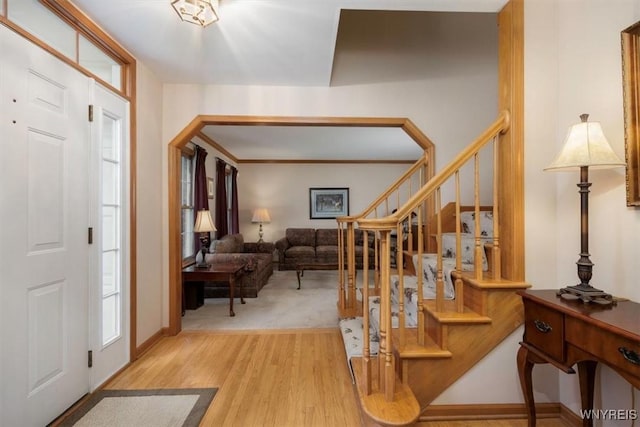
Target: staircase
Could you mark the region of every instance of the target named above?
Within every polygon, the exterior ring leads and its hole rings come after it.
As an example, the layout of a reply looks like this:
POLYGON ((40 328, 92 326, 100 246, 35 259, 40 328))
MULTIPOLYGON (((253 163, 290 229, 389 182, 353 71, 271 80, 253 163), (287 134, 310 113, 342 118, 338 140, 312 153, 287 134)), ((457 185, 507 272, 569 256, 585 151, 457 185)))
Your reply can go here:
POLYGON ((509 127, 509 115, 504 111, 498 119, 439 173, 431 177, 420 177, 421 186, 411 186, 416 180, 415 174, 428 159, 423 158, 358 216, 338 218, 340 253, 345 253, 346 269, 340 271, 338 303, 342 319, 340 323, 348 359, 364 418, 373 424, 401 426, 414 424, 432 401, 484 357, 523 322, 522 302, 516 291, 529 287, 524 281, 504 279, 500 235, 500 199, 498 189, 499 166, 498 151, 500 136, 509 127), (355 250, 363 250, 363 259, 368 260, 367 244, 360 248, 353 239, 355 227, 362 228, 365 240, 371 233, 375 240, 375 265, 362 267, 362 287, 355 289, 355 250), (490 203, 480 205, 480 166, 493 168, 490 203), (460 176, 470 169, 473 175, 471 192, 462 188, 460 176), (481 162, 481 151, 493 146, 493 162, 481 162), (462 205, 463 195, 472 194, 473 203, 462 205), (443 209, 442 198, 450 200, 443 209))

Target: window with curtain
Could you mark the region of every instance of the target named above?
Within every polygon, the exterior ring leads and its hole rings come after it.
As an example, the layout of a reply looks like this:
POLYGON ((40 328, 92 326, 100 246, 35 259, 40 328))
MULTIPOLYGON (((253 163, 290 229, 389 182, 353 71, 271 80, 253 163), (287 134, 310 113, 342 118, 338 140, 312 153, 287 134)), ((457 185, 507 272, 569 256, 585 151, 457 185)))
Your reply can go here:
POLYGON ((183 152, 181 160, 181 227, 182 257, 183 261, 195 256, 195 241, 193 227, 194 229, 195 215, 193 187, 194 165, 194 152, 183 152))

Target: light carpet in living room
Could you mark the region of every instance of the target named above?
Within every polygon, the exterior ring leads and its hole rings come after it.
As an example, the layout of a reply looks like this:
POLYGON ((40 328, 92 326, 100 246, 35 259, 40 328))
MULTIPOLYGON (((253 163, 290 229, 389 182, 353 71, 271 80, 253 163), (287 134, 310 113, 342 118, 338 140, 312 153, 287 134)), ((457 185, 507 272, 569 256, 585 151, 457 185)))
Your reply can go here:
POLYGON ((301 279, 301 289, 297 290, 298 283, 295 271, 275 271, 267 283, 260 291, 257 298, 245 298, 246 304, 240 304, 240 299, 235 297, 234 304, 235 317, 229 317, 229 298, 207 298, 203 306, 195 310, 187 310, 182 320, 182 330, 225 329, 274 329, 338 327, 337 297, 338 271, 319 271, 307 270, 301 279))

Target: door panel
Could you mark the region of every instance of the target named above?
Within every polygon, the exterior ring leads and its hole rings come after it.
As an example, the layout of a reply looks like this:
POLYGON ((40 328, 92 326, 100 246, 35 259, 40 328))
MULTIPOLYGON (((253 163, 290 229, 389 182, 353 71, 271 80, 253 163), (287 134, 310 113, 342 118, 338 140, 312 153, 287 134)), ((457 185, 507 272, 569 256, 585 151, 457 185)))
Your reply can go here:
POLYGON ((87 365, 88 337, 88 303, 89 253, 87 241, 88 213, 88 142, 90 137, 86 111, 89 99, 89 80, 75 70, 3 26, 0 26, 0 51, 2 55, 0 74, 0 97, 2 104, 0 123, 0 233, 0 341, 3 345, 0 367, 0 425, 42 426, 53 420, 89 390, 89 370, 87 365))

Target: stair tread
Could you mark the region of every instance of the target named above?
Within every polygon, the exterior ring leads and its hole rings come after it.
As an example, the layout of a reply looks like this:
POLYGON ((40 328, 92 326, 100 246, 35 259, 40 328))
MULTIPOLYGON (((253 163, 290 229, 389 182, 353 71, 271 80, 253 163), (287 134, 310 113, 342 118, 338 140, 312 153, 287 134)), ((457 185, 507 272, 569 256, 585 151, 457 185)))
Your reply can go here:
POLYGON ((444 301, 444 311, 436 311, 436 302, 432 300, 425 300, 423 303, 424 308, 428 312, 437 320, 441 323, 491 323, 492 319, 490 317, 479 314, 465 306, 463 312, 458 312, 456 309, 456 301, 444 301))
POLYGON ((365 394, 364 380, 365 382, 362 358, 357 358, 353 358, 352 362, 356 387, 361 408, 370 418, 379 423, 386 426, 402 426, 411 425, 418 419, 420 412, 420 406, 415 396, 409 386, 402 383, 396 374, 395 385, 394 399, 390 402, 385 399, 384 392, 376 388, 378 373, 376 368, 377 364, 377 358, 371 358, 371 379, 372 389, 369 395, 365 394))
POLYGON ((400 345, 400 329, 392 329, 392 335, 393 343, 397 346, 397 350, 400 357, 404 359, 422 359, 445 358, 449 358, 453 355, 450 351, 444 350, 439 346, 435 342, 432 338, 425 334, 424 339, 424 345, 418 344, 418 331, 415 329, 405 329, 405 341, 404 345, 400 345))
POLYGON ((474 287, 487 290, 492 289, 526 289, 532 286, 528 283, 523 281, 513 281, 504 279, 496 280, 491 277, 491 272, 484 272, 483 277, 481 280, 476 279, 475 272, 462 272, 462 278, 466 284, 474 287))

